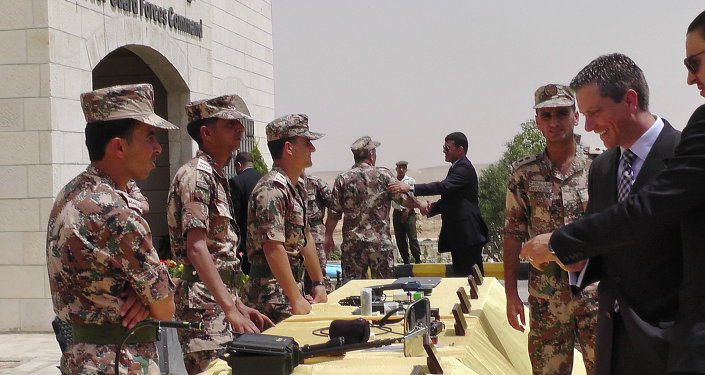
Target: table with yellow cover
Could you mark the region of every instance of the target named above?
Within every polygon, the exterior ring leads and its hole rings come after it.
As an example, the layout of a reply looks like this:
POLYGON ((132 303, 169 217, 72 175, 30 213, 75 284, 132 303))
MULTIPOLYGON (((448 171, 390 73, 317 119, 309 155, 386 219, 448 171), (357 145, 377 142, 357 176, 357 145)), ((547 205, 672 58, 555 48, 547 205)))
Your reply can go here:
MULTIPOLYGON (((527 334, 512 329, 506 321, 506 300, 503 286, 495 278, 487 277, 479 288, 479 298, 471 300, 471 311, 466 315, 467 329, 465 336, 455 335, 452 308, 459 301, 455 291, 462 286, 470 294, 467 278, 443 278, 428 297, 432 308, 437 308, 446 328, 439 336, 436 348, 441 366, 446 374, 474 374, 491 375, 532 374, 527 348, 527 334)), ((385 347, 349 352, 343 356, 310 358, 294 369, 294 375, 343 374, 359 375, 376 374, 384 375, 410 374, 416 365, 426 366, 426 357, 404 357, 402 343, 385 347)), ((392 283, 394 280, 353 280, 329 295, 328 303, 313 305, 311 314, 293 316, 263 332, 267 334, 292 337, 301 345, 322 343, 329 340, 316 332, 329 326, 333 319, 356 319, 360 315, 352 315, 356 307, 338 305, 338 301, 348 296, 359 295, 362 287, 392 283)), ((374 327, 370 330, 375 333, 377 339, 395 338, 404 333, 402 322, 385 325, 395 333, 389 333, 374 327)), ((227 374, 231 371, 225 362, 218 360, 205 374, 227 374)), ((580 354, 576 351, 573 374, 585 374, 580 354)), ((381 316, 364 317, 369 320, 379 320, 381 316)), ((386 291, 390 296, 395 291, 386 291)))

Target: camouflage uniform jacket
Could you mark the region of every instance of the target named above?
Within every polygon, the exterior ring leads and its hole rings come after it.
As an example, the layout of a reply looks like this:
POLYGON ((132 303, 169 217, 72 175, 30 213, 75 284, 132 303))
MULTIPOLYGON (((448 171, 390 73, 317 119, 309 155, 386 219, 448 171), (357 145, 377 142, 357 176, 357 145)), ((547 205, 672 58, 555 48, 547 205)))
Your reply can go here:
MULTIPOLYGON (((102 171, 91 165, 67 184, 58 195, 50 213, 47 234, 47 266, 54 309, 59 319, 75 324, 120 324, 123 318, 118 314, 123 302, 119 294, 128 287, 133 288, 144 304, 149 305, 168 297, 172 287, 166 266, 161 264, 153 245, 149 226, 142 216, 140 202, 117 188, 113 180, 102 171)), ((80 373, 88 368, 105 368, 112 372, 115 346, 78 343, 71 346, 64 354, 61 361, 62 371, 66 373, 80 373)), ((122 358, 129 358, 129 372, 133 373, 136 363, 131 360, 137 356, 155 361, 158 355, 154 343, 126 345, 122 358)))
POLYGON ((398 194, 391 194, 387 192, 387 185, 392 181, 397 181, 393 173, 386 168, 372 166, 363 162, 356 164, 350 169, 337 176, 334 185, 332 196, 332 204, 329 211, 329 215, 338 220, 344 215, 343 228, 343 247, 354 242, 364 242, 372 252, 389 251, 395 249, 391 240, 389 217, 390 208, 392 200, 403 202, 398 194))
MULTIPOLYGON (((578 219, 583 216, 588 202, 587 177, 591 161, 585 154, 580 144, 577 144, 575 158, 567 171, 564 175, 553 165, 548 156, 547 151, 518 160, 513 166, 513 172, 509 179, 506 201, 506 213, 504 235, 523 242, 539 234, 551 232, 578 219)), ((571 300, 571 296, 567 272, 561 269, 555 262, 551 262, 547 268, 542 272, 532 267, 530 272, 529 289, 531 295, 542 298, 566 302, 571 300)))
POLYGON ((305 231, 307 226, 306 211, 306 193, 304 181, 300 179, 295 187, 284 172, 275 165, 269 173, 262 177, 253 190, 248 206, 248 233, 247 246, 248 258, 252 264, 267 265, 267 261, 264 253, 263 244, 268 240, 283 242, 291 266, 300 266, 301 257, 300 252, 306 245, 305 231))
POLYGON ((216 267, 220 270, 239 270, 239 261, 236 255, 236 251, 238 240, 237 228, 231 212, 229 185, 221 169, 209 155, 199 149, 195 158, 189 161, 178 170, 171 185, 168 197, 167 210, 167 218, 172 252, 176 261, 185 264, 190 264, 187 257, 186 236, 188 230, 195 228, 204 228, 207 232, 207 247, 215 262, 216 267))
POLYGON ((307 202, 307 216, 311 234, 317 245, 325 241, 325 230, 324 219, 325 209, 331 205, 332 192, 327 183, 320 178, 315 176, 305 176, 305 183, 307 202))

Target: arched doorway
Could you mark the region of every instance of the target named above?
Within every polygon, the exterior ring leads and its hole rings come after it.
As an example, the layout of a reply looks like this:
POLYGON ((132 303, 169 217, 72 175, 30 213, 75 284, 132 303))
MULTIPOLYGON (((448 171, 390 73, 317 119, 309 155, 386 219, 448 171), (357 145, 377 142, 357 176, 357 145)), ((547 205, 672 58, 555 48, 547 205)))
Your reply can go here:
MULTIPOLYGON (((131 46, 118 48, 107 55, 94 67, 92 74, 93 90, 115 85, 142 83, 150 83, 154 88, 155 96, 154 105, 156 114, 174 123, 182 128, 183 109, 188 97, 186 87, 173 87, 169 90, 162 81, 169 78, 169 85, 174 86, 174 81, 184 81, 180 79, 171 79, 162 72, 161 77, 147 64, 141 55, 147 54, 156 55, 156 51, 144 46, 131 46), (170 108, 174 108, 174 113, 170 113, 170 108)), ((166 221, 166 203, 168 191, 170 184, 170 171, 173 163, 177 169, 181 161, 178 157, 174 160, 170 160, 170 148, 179 143, 179 131, 158 131, 157 136, 162 148, 162 154, 157 158, 156 167, 151 173, 148 179, 136 182, 150 203, 150 212, 144 216, 150 226, 155 247, 159 250, 161 258, 168 257, 169 252, 168 243, 168 229, 166 221)))

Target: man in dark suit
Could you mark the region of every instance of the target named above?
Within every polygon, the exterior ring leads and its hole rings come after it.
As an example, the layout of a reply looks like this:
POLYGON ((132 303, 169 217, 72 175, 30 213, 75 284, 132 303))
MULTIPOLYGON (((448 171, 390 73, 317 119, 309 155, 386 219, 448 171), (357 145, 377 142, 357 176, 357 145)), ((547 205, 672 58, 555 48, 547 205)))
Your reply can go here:
POLYGON ((253 167, 253 158, 249 152, 239 152, 235 158, 235 167, 237 175, 229 180, 229 184, 231 189, 232 205, 241 238, 237 252, 243 254, 241 265, 242 269, 245 274, 249 274, 250 264, 247 257, 246 242, 247 244, 247 219, 248 201, 252 191, 259 180, 263 175, 253 167))
MULTIPOLYGON (((544 235, 526 244, 521 254, 540 262, 557 258, 566 263, 571 263, 590 256, 617 253, 621 246, 635 244, 644 236, 665 226, 679 225, 683 261, 682 278, 678 292, 678 311, 671 335, 666 374, 705 374, 705 295, 703 286, 705 282, 705 252, 703 248, 705 241, 705 195, 703 191, 705 178, 705 106, 701 106, 693 114, 684 130, 673 157, 667 161, 666 168, 650 184, 618 204, 614 205, 599 213, 560 229, 551 235, 544 235)), ((698 86, 701 96, 705 96, 705 68, 702 60, 705 49, 705 11, 689 25, 686 40, 686 55, 685 64, 688 70, 687 82, 698 86)), ((654 294, 649 297, 656 300, 662 297, 654 294)), ((639 277, 649 277, 647 273, 639 277)))
MULTIPOLYGON (((681 280, 680 241, 676 224, 651 232, 634 245, 623 246, 619 253, 604 254, 590 259, 586 273, 601 279, 598 291, 600 311, 598 320, 596 370, 598 374, 622 374, 627 373, 660 374, 664 372, 668 353, 667 328, 675 318, 677 306, 677 289, 681 280)), ((572 79, 571 86, 576 91, 580 110, 586 114, 586 130, 600 134, 608 150, 594 160, 588 178, 588 214, 601 211, 650 183, 665 166, 664 160, 672 156, 681 135, 666 120, 651 114, 648 108, 649 90, 642 71, 628 56, 617 54, 597 57, 572 79), (628 152, 634 155, 629 163, 631 187, 620 194, 620 181, 626 169, 623 160, 628 152)))
POLYGON ((446 161, 452 163, 447 175, 443 181, 415 185, 413 189, 408 185, 400 181, 394 181, 389 184, 388 189, 391 193, 407 192, 411 190, 415 196, 441 195, 441 199, 432 204, 420 205, 421 213, 430 217, 440 213, 442 217, 442 225, 439 237, 439 252, 451 252, 454 272, 456 276, 466 276, 470 274, 472 266, 476 263, 483 271, 482 249, 488 238, 488 229, 482 217, 478 204, 478 183, 476 171, 466 155, 468 144, 466 136, 460 132, 455 132, 446 136, 443 148, 446 161))

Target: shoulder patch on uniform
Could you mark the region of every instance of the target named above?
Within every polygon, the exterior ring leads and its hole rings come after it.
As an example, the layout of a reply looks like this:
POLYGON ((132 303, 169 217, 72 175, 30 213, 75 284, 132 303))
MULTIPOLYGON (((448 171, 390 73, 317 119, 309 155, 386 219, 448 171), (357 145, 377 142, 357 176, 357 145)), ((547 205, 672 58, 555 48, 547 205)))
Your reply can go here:
POLYGON ((285 187, 287 184, 287 180, 285 176, 280 172, 277 171, 275 175, 273 177, 273 181, 278 183, 285 187))
POLYGON ((117 193, 124 199, 127 206, 129 208, 139 213, 139 214, 143 214, 142 203, 138 200, 132 197, 127 193, 126 192, 121 190, 117 190, 117 193))
POLYGON ((601 154, 602 153, 607 149, 603 147, 588 146, 584 146, 583 149, 584 154, 592 156, 596 156, 601 154))
POLYGON ((204 172, 210 175, 211 175, 213 171, 212 168, 209 163, 204 160, 200 158, 199 158, 197 163, 197 167, 196 169, 204 172))
POLYGON ((544 154, 542 153, 538 153, 533 155, 522 158, 516 161, 512 164, 513 169, 516 169, 524 165, 528 164, 537 160, 544 154))

